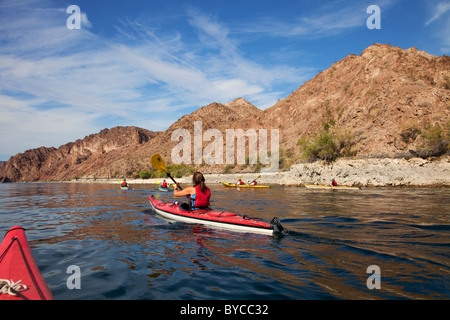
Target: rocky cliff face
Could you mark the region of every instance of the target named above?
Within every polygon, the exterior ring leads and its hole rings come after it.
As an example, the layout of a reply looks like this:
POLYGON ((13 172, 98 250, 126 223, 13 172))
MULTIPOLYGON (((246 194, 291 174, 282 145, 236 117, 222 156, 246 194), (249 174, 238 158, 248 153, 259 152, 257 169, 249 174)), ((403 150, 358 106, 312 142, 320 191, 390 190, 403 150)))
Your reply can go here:
MULTIPOLYGON (((450 110, 450 57, 445 56, 437 57, 413 48, 405 50, 382 44, 374 44, 358 55, 351 55, 339 61, 304 84, 290 95, 273 106, 263 111, 241 98, 225 104, 213 103, 181 118, 165 131, 157 133, 135 127, 106 129, 99 133, 65 145, 57 149, 41 147, 16 155, 0 168, 0 181, 26 181, 71 179, 76 176, 117 177, 128 176, 151 167, 150 158, 153 153, 160 153, 166 161, 170 162, 172 149, 180 142, 171 140, 173 132, 178 129, 186 129, 193 138, 194 121, 202 121, 202 131, 217 129, 225 136, 225 129, 278 129, 280 136, 280 148, 296 157, 300 152, 297 143, 300 137, 311 138, 322 129, 323 124, 331 119, 338 130, 351 133, 356 142, 357 155, 364 157, 394 157, 411 156, 421 142, 418 132, 428 124, 439 124, 448 130, 450 110)), ((207 171, 222 170, 222 166, 214 166, 207 171)), ((202 143, 204 148, 210 143, 202 143)))
POLYGON ((96 168, 104 166, 113 161, 138 148, 151 139, 155 137, 157 133, 135 127, 118 127, 110 129, 104 129, 100 133, 90 135, 82 139, 68 143, 58 148, 49 148, 41 147, 36 149, 28 150, 23 153, 19 153, 7 161, 0 169, 0 180, 4 182, 30 181, 49 180, 62 180, 71 179, 77 176, 82 176, 87 174, 96 168))
POLYGON ((410 149, 415 149, 418 136, 404 134, 409 128, 421 128, 427 123, 432 124, 439 123, 443 125, 449 121, 450 109, 450 56, 437 57, 413 48, 405 50, 381 44, 375 44, 363 51, 361 55, 351 55, 336 63, 306 83, 285 99, 264 111, 260 118, 262 124, 280 127, 281 147, 287 149, 298 150, 296 143, 300 136, 310 137, 318 132, 322 127, 322 123, 331 117, 342 131, 349 130, 357 139, 358 156, 381 156, 390 157, 408 155, 410 149))

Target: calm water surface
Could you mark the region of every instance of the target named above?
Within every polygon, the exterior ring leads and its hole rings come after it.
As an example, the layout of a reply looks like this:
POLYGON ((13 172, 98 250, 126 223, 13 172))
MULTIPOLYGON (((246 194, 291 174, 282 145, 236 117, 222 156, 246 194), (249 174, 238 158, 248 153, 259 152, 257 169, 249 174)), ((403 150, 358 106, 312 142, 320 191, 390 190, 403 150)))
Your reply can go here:
POLYGON ((29 183, 25 184, 0 184, 0 237, 13 225, 25 226, 32 251, 45 278, 56 299, 278 299, 450 299, 450 256, 449 189, 378 188, 338 191, 274 187, 266 190, 228 189, 221 186, 211 186, 213 194, 213 207, 232 211, 268 221, 277 215, 290 233, 285 236, 269 236, 211 229, 206 226, 164 221, 150 209, 147 196, 152 195, 172 201, 172 193, 162 193, 156 190, 155 185, 135 185, 135 189, 123 192, 114 184, 29 183), (70 265, 79 266, 81 273, 81 289, 68 290, 67 281, 71 274, 66 271, 70 265), (366 269, 372 265, 379 266, 381 289, 368 290, 366 282, 371 275, 366 269))

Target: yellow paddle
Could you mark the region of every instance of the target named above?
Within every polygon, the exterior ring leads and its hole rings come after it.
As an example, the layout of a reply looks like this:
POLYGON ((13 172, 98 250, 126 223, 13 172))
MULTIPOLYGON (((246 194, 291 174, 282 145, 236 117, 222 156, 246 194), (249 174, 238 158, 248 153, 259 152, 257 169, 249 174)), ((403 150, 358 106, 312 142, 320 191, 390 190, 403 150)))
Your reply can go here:
MULTIPOLYGON (((153 167, 157 170, 159 170, 166 173, 167 175, 175 184, 176 185, 177 183, 167 170, 166 166, 163 160, 159 154, 154 154, 151 158, 151 163, 153 167)), ((181 190, 181 187, 180 188, 181 190)))
POLYGON ((255 181, 261 177, 261 175, 258 176, 258 177, 249 183, 249 186, 251 182, 255 181))

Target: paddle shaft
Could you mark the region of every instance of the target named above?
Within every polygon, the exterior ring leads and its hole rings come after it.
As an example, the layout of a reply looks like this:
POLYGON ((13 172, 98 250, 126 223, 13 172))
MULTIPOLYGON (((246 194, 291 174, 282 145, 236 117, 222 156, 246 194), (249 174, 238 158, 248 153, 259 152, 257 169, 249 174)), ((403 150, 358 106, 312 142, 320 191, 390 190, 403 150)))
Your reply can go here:
POLYGON ((171 176, 169 172, 166 172, 167 175, 177 186, 178 187, 182 190, 181 186, 178 186, 177 182, 176 182, 172 176, 171 176))
MULTIPOLYGON (((168 171, 164 162, 159 154, 154 154, 151 158, 151 162, 153 167, 158 170, 165 172, 167 175, 177 186, 178 187, 177 183, 168 171)), ((180 188, 179 186, 180 190, 182 190, 181 186, 180 188)))

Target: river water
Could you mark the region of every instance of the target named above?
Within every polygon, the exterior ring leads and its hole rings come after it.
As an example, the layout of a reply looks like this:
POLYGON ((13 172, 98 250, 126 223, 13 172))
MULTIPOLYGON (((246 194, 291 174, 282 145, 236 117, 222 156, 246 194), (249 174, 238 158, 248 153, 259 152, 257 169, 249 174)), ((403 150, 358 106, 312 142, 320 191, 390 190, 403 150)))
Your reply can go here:
POLYGON ((268 221, 277 215, 290 234, 281 236, 270 236, 211 229, 204 226, 163 220, 151 210, 148 200, 149 194, 171 202, 173 193, 158 192, 155 185, 135 185, 133 190, 123 191, 113 184, 43 183, 0 184, 0 237, 13 225, 23 226, 40 269, 56 299, 70 300, 89 299, 117 299, 140 300, 144 299, 203 300, 230 299, 236 300, 339 299, 450 299, 450 222, 450 189, 430 188, 367 188, 360 190, 315 190, 298 187, 285 188, 276 186, 269 189, 228 189, 220 185, 212 185, 212 207, 224 209, 268 221), (72 270, 70 266, 79 267, 79 277, 72 270), (368 272, 369 265, 377 268, 368 272))

